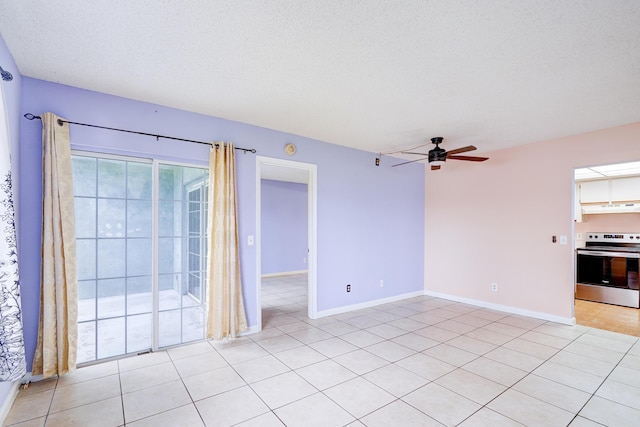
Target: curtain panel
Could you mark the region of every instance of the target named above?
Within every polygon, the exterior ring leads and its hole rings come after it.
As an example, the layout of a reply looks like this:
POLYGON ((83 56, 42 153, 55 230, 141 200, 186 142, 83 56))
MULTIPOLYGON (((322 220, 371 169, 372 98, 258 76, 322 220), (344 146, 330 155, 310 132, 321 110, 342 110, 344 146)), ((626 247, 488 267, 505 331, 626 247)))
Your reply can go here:
POLYGON ((208 302, 207 337, 218 340, 228 337, 234 338, 240 333, 248 329, 243 303, 239 256, 237 217, 236 177, 235 168, 235 154, 233 144, 220 142, 211 147, 209 169, 209 187, 208 210, 209 214, 208 229, 208 302))
POLYGON ((5 111, 4 95, 0 83, 0 208, 0 381, 14 381, 21 378, 26 373, 19 280, 19 274, 13 197, 11 170, 11 153, 7 119, 5 111))
POLYGON ((37 343, 32 370, 34 375, 42 374, 44 378, 67 373, 76 369, 77 332, 77 285, 75 223, 74 202, 69 133, 69 125, 58 121, 58 117, 51 113, 46 113, 42 115, 43 131, 42 141, 43 155, 43 210, 40 314, 37 343))

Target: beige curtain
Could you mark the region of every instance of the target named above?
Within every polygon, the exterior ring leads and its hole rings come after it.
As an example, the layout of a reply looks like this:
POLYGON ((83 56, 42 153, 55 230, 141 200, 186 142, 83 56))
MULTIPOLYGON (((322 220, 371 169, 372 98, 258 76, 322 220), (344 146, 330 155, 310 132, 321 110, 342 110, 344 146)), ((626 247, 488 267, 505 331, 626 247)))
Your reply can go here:
POLYGON ((70 372, 76 369, 77 326, 77 301, 76 248, 73 192, 69 132, 68 124, 60 122, 58 117, 51 113, 46 113, 42 115, 43 131, 43 215, 40 314, 37 345, 34 357, 32 371, 34 375, 42 374, 45 378, 70 372))
POLYGON ((247 329, 242 293, 239 258, 236 190, 235 157, 233 144, 220 142, 212 147, 209 160, 208 237, 208 305, 207 338, 219 339, 236 336, 247 329))

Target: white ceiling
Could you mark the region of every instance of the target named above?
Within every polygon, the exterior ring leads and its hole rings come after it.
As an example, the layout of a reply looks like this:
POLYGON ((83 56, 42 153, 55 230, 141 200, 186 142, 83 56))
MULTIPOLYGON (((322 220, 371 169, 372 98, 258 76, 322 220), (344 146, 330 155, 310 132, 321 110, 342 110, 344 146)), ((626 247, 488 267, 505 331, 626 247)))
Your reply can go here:
POLYGON ((627 163, 613 164, 607 165, 595 166, 587 168, 574 169, 574 177, 576 181, 585 180, 630 176, 640 176, 640 162, 629 162, 627 163))
POLYGON ((228 0, 138 1, 34 0, 28 1, 0 0, 0 32, 15 59, 22 75, 248 123, 373 152, 389 152, 427 142, 432 136, 445 136, 445 150, 473 143, 481 152, 640 121, 640 0, 525 1, 381 0, 228 0))

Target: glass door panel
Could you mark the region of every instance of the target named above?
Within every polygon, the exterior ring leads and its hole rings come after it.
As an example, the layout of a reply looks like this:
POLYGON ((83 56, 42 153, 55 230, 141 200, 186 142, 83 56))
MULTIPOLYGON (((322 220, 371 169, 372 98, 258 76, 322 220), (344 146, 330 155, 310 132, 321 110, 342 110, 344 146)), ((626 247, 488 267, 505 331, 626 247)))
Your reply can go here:
POLYGON ((75 197, 78 280, 78 363, 118 356, 151 348, 153 329, 152 308, 153 304, 152 281, 152 217, 151 200, 153 179, 151 163, 120 159, 108 159, 89 156, 73 155, 72 159, 75 197))

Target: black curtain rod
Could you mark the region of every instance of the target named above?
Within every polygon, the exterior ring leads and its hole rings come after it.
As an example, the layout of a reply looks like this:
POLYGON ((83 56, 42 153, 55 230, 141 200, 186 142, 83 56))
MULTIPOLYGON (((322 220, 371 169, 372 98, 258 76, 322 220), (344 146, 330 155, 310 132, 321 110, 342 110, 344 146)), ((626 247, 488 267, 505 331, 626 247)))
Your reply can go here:
MULTIPOLYGON (((89 124, 69 121, 58 119, 58 124, 61 125, 65 123, 102 129, 103 129, 149 136, 155 137, 157 141, 160 137, 161 138, 201 144, 212 145, 219 147, 219 144, 199 141, 168 136, 135 131, 89 124)), ((23 115, 27 120, 32 120, 36 119, 41 120, 40 116, 33 115, 32 113, 27 113, 23 115)), ((238 147, 233 147, 237 150, 240 150, 246 152, 256 153, 256 149, 249 149, 238 147)))

